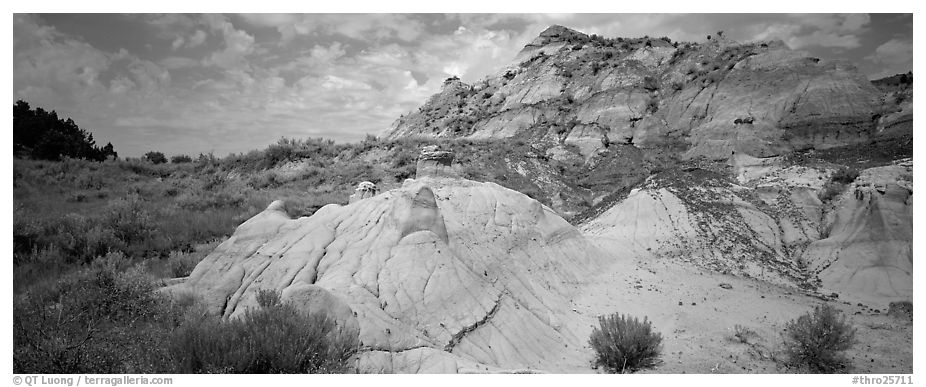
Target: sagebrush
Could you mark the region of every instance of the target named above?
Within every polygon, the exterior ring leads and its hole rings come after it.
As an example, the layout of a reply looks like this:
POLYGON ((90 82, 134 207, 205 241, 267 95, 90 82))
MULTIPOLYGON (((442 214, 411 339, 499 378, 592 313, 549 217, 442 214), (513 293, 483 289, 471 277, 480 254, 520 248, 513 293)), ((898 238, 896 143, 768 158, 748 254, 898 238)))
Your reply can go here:
POLYGON ((59 276, 58 280, 34 285, 13 299, 13 368, 15 373, 199 373, 204 372, 243 373, 331 373, 349 371, 349 360, 356 349, 356 337, 339 331, 337 325, 323 313, 303 314, 292 305, 280 303, 278 293, 266 292, 261 307, 247 311, 242 317, 227 320, 210 314, 194 298, 178 296, 171 298, 155 291, 152 279, 143 268, 120 253, 112 253, 79 270, 59 276))
POLYGON ((593 330, 590 339, 591 346, 596 352, 595 365, 604 367, 606 371, 613 373, 633 372, 639 369, 653 367, 658 363, 661 350, 662 335, 654 331, 651 324, 645 316, 642 322, 635 317, 615 313, 611 315, 599 317, 599 326, 593 330))
POLYGON ((258 308, 249 309, 239 318, 224 320, 216 316, 192 315, 173 334, 168 349, 175 368, 179 373, 341 373, 349 370, 349 361, 356 349, 356 338, 340 331, 334 322, 323 312, 303 313, 291 304, 279 302, 279 295, 272 292, 262 292, 260 296, 258 308))
POLYGON ((805 367, 812 372, 832 373, 847 367, 848 363, 842 352, 852 347, 855 342, 855 336, 856 330, 846 321, 846 317, 831 305, 821 305, 787 324, 784 339, 785 351, 792 366, 805 367))
POLYGON ((139 268, 128 266, 129 262, 120 254, 111 254, 95 261, 92 266, 60 277, 56 281, 34 286, 24 294, 13 298, 13 365, 15 373, 137 373, 172 372, 166 362, 165 343, 179 316, 174 303, 154 292, 151 282, 139 268))
POLYGON ((757 338, 758 334, 753 330, 747 327, 737 324, 734 328, 734 338, 738 341, 745 344, 750 344, 750 342, 753 338, 757 338))

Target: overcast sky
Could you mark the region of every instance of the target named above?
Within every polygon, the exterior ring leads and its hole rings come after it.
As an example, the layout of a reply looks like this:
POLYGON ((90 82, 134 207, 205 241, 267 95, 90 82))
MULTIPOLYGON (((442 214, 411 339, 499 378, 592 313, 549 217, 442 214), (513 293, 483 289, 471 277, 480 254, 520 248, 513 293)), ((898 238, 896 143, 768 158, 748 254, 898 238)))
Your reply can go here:
POLYGON ((196 15, 104 14, 13 15, 13 97, 74 119, 80 127, 92 132, 98 143, 112 142, 121 156, 138 156, 151 149, 170 155, 214 152, 217 156, 263 148, 281 138, 327 137, 339 141, 356 141, 387 128, 399 115, 414 110, 451 75, 459 75, 464 82, 474 82, 508 64, 518 51, 553 23, 608 37, 668 36, 674 40, 699 41, 721 29, 731 39, 742 41, 781 39, 791 47, 825 59, 849 59, 870 79, 912 70, 913 19, 909 14, 790 15, 770 14, 492 14, 484 15, 394 14, 196 15))

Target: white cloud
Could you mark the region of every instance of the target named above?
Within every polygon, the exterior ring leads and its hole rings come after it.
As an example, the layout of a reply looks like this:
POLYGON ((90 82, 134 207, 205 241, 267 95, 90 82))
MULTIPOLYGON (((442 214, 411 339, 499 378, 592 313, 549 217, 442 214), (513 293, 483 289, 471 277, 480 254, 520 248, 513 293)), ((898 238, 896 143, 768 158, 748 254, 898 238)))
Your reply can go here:
POLYGON ((913 46, 910 40, 897 39, 895 38, 888 41, 876 48, 874 54, 865 58, 873 61, 891 64, 908 64, 912 62, 913 46))
POLYGON ((14 94, 18 89, 22 95, 27 93, 21 91, 27 88, 33 92, 48 90, 54 92, 56 102, 64 104, 69 100, 87 97, 97 93, 103 92, 107 89, 99 80, 100 74, 108 69, 111 63, 110 57, 105 53, 84 42, 68 38, 51 28, 39 25, 33 18, 23 15, 18 15, 14 19, 15 48, 14 53, 14 94))
POLYGON ((179 36, 172 42, 171 46, 171 50, 175 50, 183 46, 185 42, 185 38, 179 36))
POLYGON ((123 94, 135 88, 136 84, 130 79, 124 76, 119 76, 111 80, 109 91, 114 94, 123 94))
POLYGON ((847 34, 831 33, 820 31, 815 31, 809 35, 797 36, 791 36, 785 40, 789 47, 795 49, 799 49, 811 46, 830 47, 834 47, 850 49, 859 47, 861 44, 858 36, 853 34, 847 34))
POLYGON ((913 60, 913 45, 911 40, 894 38, 878 46, 871 55, 865 57, 865 59, 874 63, 881 69, 870 76, 873 79, 880 78, 912 70, 913 60))
POLYGON ((223 16, 210 14, 204 17, 213 30, 221 33, 224 40, 224 48, 218 51, 212 53, 205 63, 208 65, 214 65, 229 70, 243 70, 251 67, 246 57, 254 52, 255 38, 243 30, 236 29, 231 22, 227 21, 223 16))
POLYGON ((328 75, 322 80, 321 85, 322 88, 328 90, 337 90, 368 91, 372 89, 370 85, 364 82, 351 79, 342 78, 334 75, 328 75))
POLYGON ((316 45, 312 48, 310 52, 312 59, 324 63, 330 63, 344 56, 346 53, 343 46, 340 42, 335 42, 327 47, 316 45))
POLYGON ((840 31, 858 31, 862 29, 867 26, 870 22, 870 16, 867 14, 846 14, 840 26, 840 31))
POLYGON ((169 85, 171 80, 169 71, 150 61, 138 59, 135 59, 129 66, 128 70, 133 76, 133 80, 143 91, 150 92, 169 85))
POLYGON ((190 47, 195 47, 200 45, 204 43, 207 36, 205 32, 201 30, 196 30, 194 34, 189 39, 187 46, 190 47))
POLYGON ((407 42, 412 42, 420 38, 426 26, 414 17, 406 14, 305 14, 299 15, 277 14, 245 14, 241 17, 248 23, 256 26, 276 28, 282 37, 281 44, 287 45, 296 37, 318 33, 337 34, 360 40, 374 40, 378 41, 392 39, 407 42))
POLYGON ((159 61, 160 65, 168 69, 174 69, 187 68, 194 67, 200 65, 199 61, 190 58, 184 57, 168 57, 159 61))
POLYGON ((281 27, 293 24, 300 19, 299 15, 292 14, 266 13, 260 13, 256 14, 239 14, 246 22, 256 26, 267 27, 281 27))
POLYGON ((792 49, 799 49, 816 46, 820 47, 853 49, 861 46, 859 35, 867 30, 871 18, 866 14, 802 14, 800 15, 786 15, 779 21, 764 22, 756 25, 763 29, 752 36, 750 40, 758 40, 781 39, 792 49))
MULTIPOLYGON (((429 16, 415 15, 294 15, 262 14, 228 18, 222 15, 146 15, 137 17, 158 31, 151 42, 162 56, 136 55, 126 50, 105 53, 79 37, 65 35, 35 18, 16 14, 14 18, 14 97, 23 97, 39 106, 81 112, 80 126, 92 127, 98 140, 112 141, 121 154, 131 155, 153 147, 167 152, 240 151, 258 148, 284 135, 298 137, 323 135, 341 140, 358 140, 365 133, 378 133, 403 113, 411 111, 439 89, 444 78, 456 74, 471 84, 509 64, 519 50, 551 24, 562 24, 585 32, 610 36, 669 36, 673 39, 702 41, 722 24, 727 36, 738 40, 781 38, 793 46, 851 48, 863 42, 859 38, 871 23, 866 15, 635 15, 513 14, 429 16), (275 36, 269 28, 279 31, 282 40, 275 36)), ((912 44, 908 39, 883 43, 868 59, 888 71, 911 64, 912 44)), ((144 52, 141 44, 132 51, 144 52)))

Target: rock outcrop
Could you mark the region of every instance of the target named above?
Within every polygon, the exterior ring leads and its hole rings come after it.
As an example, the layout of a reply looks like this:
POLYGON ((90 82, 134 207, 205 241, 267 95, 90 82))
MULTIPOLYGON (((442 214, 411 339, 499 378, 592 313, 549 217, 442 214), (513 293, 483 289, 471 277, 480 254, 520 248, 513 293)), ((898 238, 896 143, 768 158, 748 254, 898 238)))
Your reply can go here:
POLYGON ((431 177, 459 177, 457 173, 452 169, 452 165, 454 158, 453 152, 448 150, 442 150, 439 146, 433 145, 422 147, 417 161, 416 170, 416 179, 428 176, 431 177))
POLYGON ((724 39, 698 43, 673 43, 666 38, 610 39, 587 35, 561 26, 552 26, 523 48, 512 64, 472 86, 454 79, 416 111, 397 120, 385 133, 390 139, 407 136, 464 137, 476 139, 520 137, 534 141, 577 145, 586 159, 610 142, 630 143, 640 147, 683 145, 687 159, 700 156, 724 160, 734 151, 760 157, 772 156, 794 149, 829 147, 865 141, 879 128, 881 94, 851 63, 822 60, 787 48, 781 41, 740 44, 724 39))
POLYGON ((631 191, 629 195, 606 211, 581 226, 582 232, 605 241, 610 246, 642 256, 673 258, 718 272, 756 278, 771 283, 789 286, 799 286, 806 280, 794 261, 794 246, 815 236, 813 228, 801 227, 802 214, 783 214, 773 210, 747 187, 736 185, 723 175, 703 170, 694 170, 687 172, 669 172, 650 177, 643 187, 631 191), (792 224, 787 232, 783 224, 792 224))
POLYGON ((608 246, 628 250, 637 255, 674 258, 719 272, 761 279, 767 282, 810 289, 824 296, 835 294, 841 299, 885 307, 892 301, 909 300, 912 296, 912 160, 902 160, 894 165, 867 169, 836 198, 823 203, 819 196, 835 170, 786 164, 781 157, 763 159, 737 154, 730 159, 732 170, 729 175, 699 170, 666 172, 650 177, 644 185, 580 227, 584 233, 602 239, 608 246))
MULTIPOLYGON (((568 301, 579 283, 599 266, 606 255, 553 211, 525 195, 494 184, 428 175, 428 167, 419 179, 406 181, 403 186, 345 206, 329 204, 309 217, 292 219, 276 204, 240 225, 232 236, 198 264, 186 282, 168 289, 172 292, 191 292, 202 297, 210 311, 232 319, 256 304, 255 295, 260 288, 282 291, 282 299, 308 310, 324 310, 333 315, 343 331, 355 334, 361 348, 356 363, 363 372, 490 372, 525 369, 554 371, 584 367, 586 337, 578 337, 568 323, 574 313, 568 301)), ((444 156, 424 159, 446 167, 444 156)))
POLYGON ((355 190, 355 193, 350 195, 349 199, 349 203, 353 203, 359 200, 375 196, 378 192, 378 187, 373 183, 368 181, 360 182, 355 190))
POLYGON ((837 293, 842 298, 885 307, 892 301, 911 300, 913 293, 913 264, 912 243, 913 231, 912 161, 907 160, 892 166, 873 168, 864 171, 838 198, 825 222, 826 238, 811 243, 804 255, 804 260, 810 264, 810 270, 818 275, 823 289, 837 293))

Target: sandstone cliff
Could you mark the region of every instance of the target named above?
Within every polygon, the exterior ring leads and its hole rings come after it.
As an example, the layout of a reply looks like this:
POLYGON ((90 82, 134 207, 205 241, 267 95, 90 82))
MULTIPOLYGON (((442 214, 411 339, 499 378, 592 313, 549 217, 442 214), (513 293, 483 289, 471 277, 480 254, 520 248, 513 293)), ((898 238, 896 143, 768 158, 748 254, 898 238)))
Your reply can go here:
POLYGON ((628 143, 640 147, 679 146, 687 158, 702 156, 725 160, 733 151, 766 157, 794 149, 823 148, 867 140, 878 128, 881 111, 881 96, 877 89, 849 63, 823 60, 787 48, 781 41, 743 44, 717 39, 703 43, 674 43, 665 38, 608 39, 584 34, 561 26, 552 26, 522 50, 511 65, 473 85, 449 78, 442 89, 416 111, 400 118, 384 133, 390 138, 417 136, 483 138, 523 138, 552 147, 558 144, 574 144, 586 158, 613 143, 628 143))

